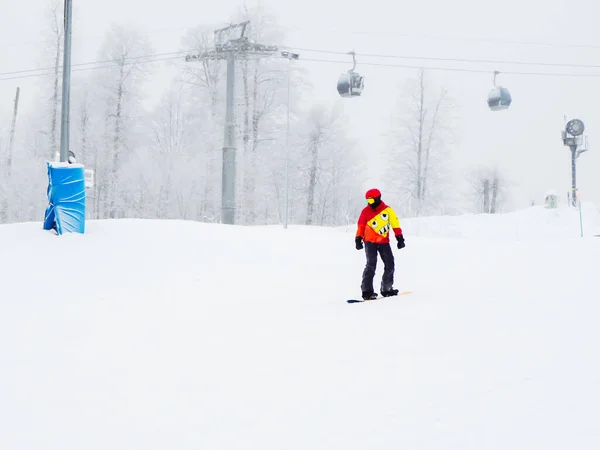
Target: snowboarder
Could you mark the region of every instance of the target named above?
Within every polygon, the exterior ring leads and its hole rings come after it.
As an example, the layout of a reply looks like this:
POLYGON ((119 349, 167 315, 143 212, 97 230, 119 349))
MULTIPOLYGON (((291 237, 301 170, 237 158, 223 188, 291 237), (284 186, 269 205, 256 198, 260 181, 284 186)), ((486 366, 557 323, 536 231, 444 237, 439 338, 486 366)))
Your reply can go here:
POLYGON ((405 248, 405 242, 399 220, 394 210, 381 200, 381 192, 377 189, 369 189, 365 195, 368 204, 362 211, 358 220, 355 242, 357 251, 363 249, 363 240, 366 256, 366 265, 363 272, 361 288, 363 299, 368 300, 377 298, 373 285, 373 279, 375 275, 378 253, 381 257, 384 265, 384 271, 381 284, 381 294, 385 297, 397 295, 399 290, 393 288, 395 264, 389 236, 390 230, 394 232, 397 242, 397 249, 405 248))

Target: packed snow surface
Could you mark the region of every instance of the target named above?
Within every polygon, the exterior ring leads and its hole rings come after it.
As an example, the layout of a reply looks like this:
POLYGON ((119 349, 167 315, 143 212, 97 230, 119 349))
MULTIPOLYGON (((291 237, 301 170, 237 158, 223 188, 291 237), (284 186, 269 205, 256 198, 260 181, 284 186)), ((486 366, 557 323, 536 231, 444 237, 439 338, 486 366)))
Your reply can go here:
MULTIPOLYGON (((0 448, 8 450, 240 450, 355 450, 555 450, 600 448, 598 406, 600 402, 600 288, 597 265, 600 260, 599 213, 591 206, 583 209, 584 238, 580 237, 579 212, 568 208, 550 210, 540 207, 509 214, 414 219, 403 221, 407 247, 396 252, 396 287, 412 295, 348 305, 345 299, 358 298, 365 253, 354 248, 354 227, 243 227, 179 221, 122 220, 88 221, 86 235, 54 235, 41 229, 41 223, 0 225, 0 448)), ((383 270, 378 266, 376 289, 383 270)))

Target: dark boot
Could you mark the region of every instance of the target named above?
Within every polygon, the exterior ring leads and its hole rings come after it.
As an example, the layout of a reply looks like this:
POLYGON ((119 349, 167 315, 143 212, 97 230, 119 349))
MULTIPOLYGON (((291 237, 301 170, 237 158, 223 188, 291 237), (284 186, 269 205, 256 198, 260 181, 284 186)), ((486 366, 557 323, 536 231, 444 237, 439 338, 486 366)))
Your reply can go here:
POLYGON ((363 300, 373 300, 377 298, 378 296, 377 294, 372 291, 364 291, 363 290, 362 295, 363 300))
POLYGON ((382 289, 381 293, 383 297, 388 297, 398 295, 399 291, 396 289, 390 289, 385 291, 383 290, 382 289))

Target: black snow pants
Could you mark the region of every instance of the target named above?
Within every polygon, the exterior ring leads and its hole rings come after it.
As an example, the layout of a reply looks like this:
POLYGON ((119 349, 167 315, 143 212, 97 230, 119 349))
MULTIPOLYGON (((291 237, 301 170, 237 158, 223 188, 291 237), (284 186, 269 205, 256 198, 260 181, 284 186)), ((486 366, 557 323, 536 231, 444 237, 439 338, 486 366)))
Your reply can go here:
POLYGON ((388 291, 393 288, 395 264, 393 252, 389 243, 377 244, 370 242, 364 242, 366 257, 366 265, 363 272, 361 288, 363 292, 374 292, 373 283, 374 275, 375 277, 378 254, 381 256, 384 266, 384 271, 381 284, 381 291, 388 291))

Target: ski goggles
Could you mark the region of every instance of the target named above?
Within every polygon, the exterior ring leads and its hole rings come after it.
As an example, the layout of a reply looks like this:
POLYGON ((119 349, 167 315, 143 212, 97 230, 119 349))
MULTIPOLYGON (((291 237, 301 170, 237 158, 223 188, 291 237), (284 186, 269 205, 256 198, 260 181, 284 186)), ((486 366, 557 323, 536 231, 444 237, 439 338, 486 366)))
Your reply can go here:
POLYGON ((368 204, 373 204, 375 201, 375 199, 373 198, 367 198, 366 200, 368 204))

